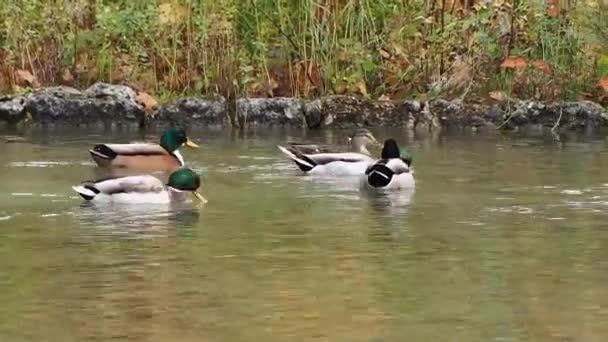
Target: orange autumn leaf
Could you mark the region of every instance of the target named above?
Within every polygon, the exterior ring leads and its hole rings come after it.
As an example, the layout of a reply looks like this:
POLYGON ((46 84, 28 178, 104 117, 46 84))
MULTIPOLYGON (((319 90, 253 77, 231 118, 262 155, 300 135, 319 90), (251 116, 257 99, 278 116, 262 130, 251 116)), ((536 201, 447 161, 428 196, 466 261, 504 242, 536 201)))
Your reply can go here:
POLYGON ((73 86, 75 82, 74 78, 69 68, 65 68, 63 71, 62 76, 62 84, 69 86, 73 86))
POLYGON ((560 7, 559 0, 548 0, 547 3, 547 15, 551 17, 558 17, 560 13, 560 7))
POLYGON ((144 112, 147 114, 151 113, 154 110, 158 103, 152 96, 144 92, 139 92, 136 97, 135 99, 137 103, 138 103, 144 107, 144 112))
POLYGON ((525 68, 527 64, 525 60, 523 58, 519 57, 508 57, 502 62, 500 66, 503 68, 520 69, 521 69, 525 68))
POLYGON ((26 84, 34 88, 36 88, 40 87, 40 83, 34 75, 30 72, 26 70, 22 70, 20 69, 15 71, 15 79, 16 77, 18 83, 21 84, 26 84))
POLYGON ((604 77, 606 78, 602 78, 599 82, 600 87, 607 93, 608 93, 608 77, 604 77))
POLYGON ((542 72, 546 74, 551 74, 552 72, 552 70, 550 66, 542 60, 535 60, 531 63, 533 67, 542 72))

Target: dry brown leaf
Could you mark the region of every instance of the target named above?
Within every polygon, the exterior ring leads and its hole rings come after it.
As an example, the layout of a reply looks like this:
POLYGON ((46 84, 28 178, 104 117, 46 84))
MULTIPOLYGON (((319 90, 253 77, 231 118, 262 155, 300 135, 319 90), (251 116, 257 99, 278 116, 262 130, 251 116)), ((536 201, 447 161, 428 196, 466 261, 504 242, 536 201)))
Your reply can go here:
POLYGON ((608 93, 608 77, 603 77, 599 82, 600 87, 607 93, 608 93))
POLYGON ((385 94, 381 95, 378 99, 380 101, 389 101, 391 100, 389 96, 385 94))
POLYGON ((63 71, 62 76, 62 84, 65 85, 69 86, 73 86, 75 82, 74 78, 69 68, 65 68, 63 71))
POLYGON ((279 86, 279 85, 278 81, 273 78, 270 78, 268 82, 269 88, 273 90, 276 90, 279 86))
POLYGON ((390 59, 391 56, 389 52, 386 50, 382 48, 378 48, 378 52, 382 58, 386 59, 390 59))
POLYGON ((158 104, 157 100, 152 97, 152 96, 145 92, 139 92, 136 97, 135 99, 137 103, 138 103, 144 107, 144 112, 147 114, 151 113, 156 107, 158 104))
POLYGON ((522 69, 526 67, 526 62, 523 58, 519 57, 508 57, 502 62, 501 67, 503 68, 522 69))
POLYGON ((501 102, 505 100, 506 99, 506 95, 503 91, 495 90, 497 91, 492 91, 488 93, 489 97, 494 100, 501 102))
POLYGON ((560 13, 560 7, 559 0, 548 0, 547 3, 547 15, 551 17, 558 17, 560 13))
POLYGON ((40 87, 40 83, 34 75, 30 72, 26 70, 25 70, 20 69, 15 71, 15 77, 17 81, 18 84, 25 84, 31 86, 32 88, 36 88, 40 87))
POLYGON ((361 93, 359 94, 363 95, 364 97, 368 97, 368 93, 366 83, 362 81, 361 81, 355 84, 356 89, 361 93))
POLYGON ((542 72, 546 74, 551 74, 552 72, 552 70, 550 66, 542 60, 535 60, 531 63, 533 67, 542 72))

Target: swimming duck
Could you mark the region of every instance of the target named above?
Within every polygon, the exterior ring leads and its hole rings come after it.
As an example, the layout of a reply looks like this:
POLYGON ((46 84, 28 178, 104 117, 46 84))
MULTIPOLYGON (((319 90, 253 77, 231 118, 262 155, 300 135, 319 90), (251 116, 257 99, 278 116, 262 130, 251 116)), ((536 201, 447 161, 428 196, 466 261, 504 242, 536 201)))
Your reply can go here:
POLYGON ((312 175, 345 176, 358 175, 362 175, 366 169, 374 160, 367 149, 368 145, 376 144, 377 142, 374 136, 368 130, 358 130, 350 137, 352 152, 324 152, 330 150, 321 150, 315 145, 308 145, 304 148, 300 145, 291 145, 287 147, 277 146, 287 157, 293 160, 300 169, 307 174, 312 175))
POLYGON ((198 145, 189 140, 184 130, 179 128, 168 128, 162 135, 160 139, 160 144, 146 143, 110 144, 99 144, 89 151, 92 158, 100 167, 118 167, 148 171, 160 171, 171 172, 185 165, 184 160, 179 150, 184 145, 198 149, 198 145))
POLYGON ((153 176, 149 175, 130 176, 103 180, 92 182, 86 182, 72 187, 85 201, 120 203, 166 203, 183 202, 186 197, 185 195, 189 192, 202 202, 206 204, 207 200, 196 190, 200 187, 200 178, 193 170, 186 168, 182 168, 170 174, 167 184, 165 184, 159 179, 153 176))
POLYGON ((368 188, 391 190, 408 189, 414 188, 415 182, 410 168, 412 161, 411 155, 407 152, 401 153, 398 145, 394 139, 387 139, 384 144, 380 160, 378 160, 369 165, 361 178, 361 182, 368 188))
MULTIPOLYGON (((356 130, 350 135, 347 137, 350 145, 350 152, 356 152, 371 155, 367 148, 368 145, 379 145, 379 144, 374 136, 368 129, 362 128, 356 130)), ((305 154, 328 153, 337 153, 344 152, 328 146, 313 143, 291 142, 292 141, 286 143, 290 148, 294 148, 305 154)))

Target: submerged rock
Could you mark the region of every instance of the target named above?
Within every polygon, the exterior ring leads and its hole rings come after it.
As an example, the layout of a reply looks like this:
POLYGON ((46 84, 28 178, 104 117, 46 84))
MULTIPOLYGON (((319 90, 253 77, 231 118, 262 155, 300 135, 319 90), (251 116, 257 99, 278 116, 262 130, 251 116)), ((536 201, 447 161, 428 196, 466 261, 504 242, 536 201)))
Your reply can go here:
POLYGON ((275 98, 245 98, 236 100, 236 118, 241 128, 247 125, 286 125, 298 127, 302 127, 306 125, 304 114, 304 106, 301 100, 296 98, 279 97, 275 98))
POLYGON ((16 123, 24 119, 26 115, 25 108, 27 97, 23 96, 10 97, 6 96, 4 97, 0 96, 0 120, 2 120, 11 123, 16 123))
POLYGON ((191 98, 184 98, 162 106, 145 117, 145 125, 169 125, 192 126, 229 126, 232 124, 229 117, 227 108, 226 99, 222 97, 213 99, 191 98))
POLYGON ((135 102, 134 92, 130 88, 123 86, 112 86, 104 84, 96 84, 84 92, 68 87, 54 87, 41 89, 28 98, 25 109, 30 113, 34 122, 45 124, 79 124, 90 125, 103 124, 107 125, 118 124, 138 123, 143 119, 144 109, 135 102))

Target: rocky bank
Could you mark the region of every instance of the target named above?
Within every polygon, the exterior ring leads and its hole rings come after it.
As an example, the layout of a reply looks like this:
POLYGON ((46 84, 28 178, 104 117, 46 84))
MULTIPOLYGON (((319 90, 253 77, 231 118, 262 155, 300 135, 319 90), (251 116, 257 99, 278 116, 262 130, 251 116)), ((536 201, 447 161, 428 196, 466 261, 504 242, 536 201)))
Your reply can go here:
POLYGON ((608 111, 599 104, 586 101, 548 104, 532 101, 524 101, 486 105, 462 103, 458 101, 434 100, 424 102, 404 100, 398 101, 372 101, 352 96, 330 96, 312 100, 293 98, 243 98, 231 101, 221 97, 213 98, 184 98, 147 110, 137 100, 137 92, 127 86, 98 83, 83 91, 68 87, 52 87, 39 89, 26 95, 0 95, 0 120, 12 125, 23 122, 34 125, 66 125, 83 126, 100 125, 107 126, 138 125, 142 127, 158 127, 174 125, 189 127, 210 127, 282 126, 305 127, 311 129, 330 127, 347 128, 352 127, 394 126, 412 129, 433 130, 443 128, 486 128, 517 129, 526 127, 572 129, 592 129, 608 126, 608 111))

